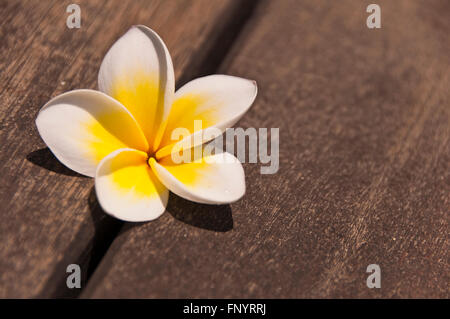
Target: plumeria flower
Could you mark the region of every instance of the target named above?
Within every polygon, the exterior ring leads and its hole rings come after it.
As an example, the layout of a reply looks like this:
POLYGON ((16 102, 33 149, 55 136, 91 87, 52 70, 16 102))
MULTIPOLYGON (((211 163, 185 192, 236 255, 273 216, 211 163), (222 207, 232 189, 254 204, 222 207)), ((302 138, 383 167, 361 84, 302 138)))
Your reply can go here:
POLYGON ((99 91, 83 89, 70 91, 55 97, 42 107, 36 119, 36 124, 40 135, 51 151, 64 165, 81 174, 95 178, 95 188, 98 200, 105 212, 121 220, 138 222, 152 220, 160 216, 167 205, 169 190, 181 197, 195 202, 211 204, 231 203, 241 198, 245 192, 245 178, 241 163, 230 153, 205 155, 197 161, 177 163, 173 161, 173 154, 187 139, 199 141, 200 146, 213 138, 203 133, 211 129, 223 131, 238 121, 253 103, 257 93, 256 82, 245 79, 223 75, 212 75, 196 79, 188 83, 175 92, 174 72, 171 58, 165 44, 155 32, 144 26, 134 26, 115 43, 106 54, 100 68, 98 79, 99 91), (172 139, 172 133, 177 128, 186 128, 191 136, 172 139), (203 128, 196 127, 193 122, 201 120, 203 128))

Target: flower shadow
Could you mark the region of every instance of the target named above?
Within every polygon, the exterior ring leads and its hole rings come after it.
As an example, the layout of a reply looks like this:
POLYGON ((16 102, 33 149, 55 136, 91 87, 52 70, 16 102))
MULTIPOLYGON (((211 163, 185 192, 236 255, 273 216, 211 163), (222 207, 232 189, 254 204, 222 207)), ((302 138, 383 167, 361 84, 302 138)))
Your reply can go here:
POLYGON ((186 200, 172 193, 170 193, 168 204, 166 211, 176 219, 192 226, 212 231, 221 232, 226 232, 233 229, 233 224, 232 211, 230 205, 212 205, 200 204, 186 200))
POLYGON ((67 176, 86 177, 86 176, 77 173, 68 168, 59 162, 58 160, 49 149, 50 148, 46 147, 32 152, 27 155, 26 158, 29 162, 41 167, 59 174, 62 174, 67 176))
MULTIPOLYGON (((207 230, 219 232, 226 232, 233 229, 233 224, 232 211, 230 205, 212 205, 200 204, 186 200, 170 192, 170 196, 166 210, 170 214, 176 219, 189 225, 207 230)), ((29 162, 48 170, 63 175, 77 177, 87 177, 71 170, 59 162, 59 161, 47 147, 29 153, 26 158, 29 162)), ((99 205, 95 195, 95 191, 92 189, 88 200, 94 225, 101 216, 106 216, 99 205)), ((136 226, 143 223, 134 223, 131 225, 136 226)), ((111 227, 116 228, 117 224, 111 227)), ((108 216, 107 220, 111 219, 108 216)))

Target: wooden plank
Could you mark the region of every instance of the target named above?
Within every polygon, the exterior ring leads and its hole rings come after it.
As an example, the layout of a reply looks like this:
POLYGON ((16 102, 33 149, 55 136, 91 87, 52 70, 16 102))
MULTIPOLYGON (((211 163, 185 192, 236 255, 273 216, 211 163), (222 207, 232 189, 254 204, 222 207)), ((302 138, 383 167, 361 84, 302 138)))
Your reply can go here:
POLYGON ((1 2, 0 21, 0 81, 2 85, 0 89, 0 154, 2 182, 0 188, 0 201, 3 220, 0 227, 0 297, 58 297, 76 295, 77 291, 69 291, 65 285, 67 264, 75 263, 82 266, 83 284, 108 243, 115 235, 122 224, 105 215, 99 207, 92 189, 93 181, 75 174, 58 163, 38 136, 34 121, 40 107, 52 97, 65 91, 77 88, 97 88, 97 73, 104 54, 119 36, 126 32, 131 25, 138 24, 148 25, 158 32, 166 42, 173 57, 177 77, 193 75, 210 66, 213 49, 218 42, 223 45, 232 40, 233 32, 223 33, 234 30, 248 5, 229 0, 213 2, 207 0, 185 1, 87 0, 75 2, 81 6, 81 29, 70 29, 66 28, 66 6, 71 2, 63 1, 28 1, 10 0, 1 2), (206 63, 206 67, 200 68, 202 63, 206 63))
POLYGON ((167 212, 157 221, 139 225, 127 224, 113 243, 91 279, 81 297, 151 297, 212 298, 347 297, 448 297, 449 267, 448 240, 450 133, 448 32, 449 1, 377 1, 382 9, 382 29, 372 31, 366 27, 366 3, 359 1, 307 1, 265 1, 259 6, 219 71, 258 80, 259 95, 253 107, 239 123, 240 127, 280 127, 280 171, 273 175, 261 175, 257 164, 245 164, 247 193, 242 200, 230 206, 217 207, 193 204, 171 195, 167 212), (381 265, 382 289, 368 289, 366 268, 370 264, 381 265))

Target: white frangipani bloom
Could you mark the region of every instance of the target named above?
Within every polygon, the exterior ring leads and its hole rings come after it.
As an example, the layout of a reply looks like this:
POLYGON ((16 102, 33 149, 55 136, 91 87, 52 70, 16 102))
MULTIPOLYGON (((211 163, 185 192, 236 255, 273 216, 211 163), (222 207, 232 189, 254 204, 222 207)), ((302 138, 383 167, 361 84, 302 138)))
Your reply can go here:
POLYGON ((81 174, 95 178, 96 193, 101 206, 108 214, 125 221, 146 221, 155 219, 165 211, 169 190, 182 197, 200 203, 218 204, 234 202, 245 194, 245 179, 242 164, 229 153, 205 156, 199 161, 178 164, 174 162, 171 155, 173 150, 188 138, 200 135, 200 144, 209 141, 201 133, 209 129, 224 130, 237 122, 253 103, 257 93, 256 82, 245 79, 223 75, 211 75, 191 81, 175 92, 174 71, 170 55, 164 43, 155 32, 144 26, 134 26, 113 45, 102 62, 98 78, 99 91, 83 89, 67 92, 52 99, 40 110, 36 122, 39 133, 52 152, 64 165, 81 174), (189 129, 190 137, 173 140, 171 133, 177 128, 189 129), (204 129, 199 130, 193 125, 195 120, 201 120, 204 129), (220 155, 223 159, 214 161, 220 155))

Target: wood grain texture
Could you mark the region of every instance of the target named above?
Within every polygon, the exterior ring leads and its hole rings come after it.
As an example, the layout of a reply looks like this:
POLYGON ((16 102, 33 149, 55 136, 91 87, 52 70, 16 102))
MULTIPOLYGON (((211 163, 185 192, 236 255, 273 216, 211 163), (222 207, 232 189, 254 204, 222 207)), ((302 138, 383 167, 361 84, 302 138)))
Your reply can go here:
POLYGON ((270 297, 449 297, 449 249, 448 230, 450 195, 450 123, 450 62, 449 23, 450 3, 446 1, 376 1, 382 7, 382 29, 370 31, 366 26, 366 3, 359 1, 282 1, 266 1, 259 6, 219 71, 257 80, 260 93, 254 105, 239 123, 240 127, 280 127, 280 171, 274 175, 260 175, 258 164, 245 164, 247 193, 242 200, 230 206, 210 206, 194 204, 171 195, 167 212, 156 221, 144 224, 127 224, 113 243, 91 279, 82 297, 179 297, 186 298, 209 297, 270 297), (382 274, 382 289, 367 289, 366 266, 379 263, 382 274))
POLYGON ((199 71, 217 43, 225 43, 230 36, 222 31, 233 27, 242 10, 240 2, 199 0, 189 1, 84 0, 75 2, 81 6, 81 29, 70 29, 66 28, 66 8, 72 1, 9 0, 0 2, 0 150, 0 202, 2 218, 0 225, 0 297, 59 297, 71 294, 65 286, 67 264, 76 263, 82 266, 83 284, 92 265, 95 250, 101 250, 106 238, 113 236, 122 224, 104 214, 99 207, 92 189, 93 180, 79 176, 59 164, 42 142, 35 127, 34 121, 40 107, 52 97, 65 91, 77 88, 97 88, 97 73, 104 54, 113 43, 134 24, 145 24, 157 31, 165 41, 172 55, 177 77, 190 76, 199 71))

